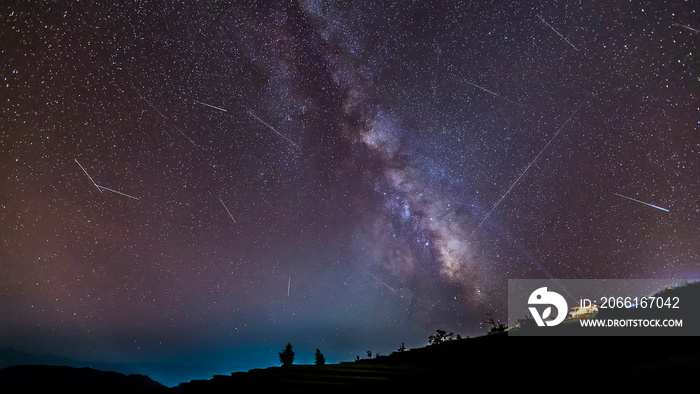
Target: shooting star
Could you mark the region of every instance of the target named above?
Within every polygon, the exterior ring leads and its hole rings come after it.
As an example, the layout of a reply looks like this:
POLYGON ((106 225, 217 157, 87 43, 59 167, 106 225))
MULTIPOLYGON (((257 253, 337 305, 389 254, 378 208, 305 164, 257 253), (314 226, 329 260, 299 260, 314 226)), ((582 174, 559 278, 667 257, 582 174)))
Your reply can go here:
POLYGON ((160 111, 149 101, 147 99, 137 92, 137 95, 144 101, 153 109, 162 117, 167 120, 168 118, 160 111))
MULTIPOLYGON (((149 101, 147 99, 137 92, 137 95, 144 101, 162 117, 168 122, 169 118, 165 116, 162 112, 149 101)), ((196 148, 200 147, 180 129, 176 126, 173 123, 173 127, 185 138, 196 148)))
POLYGON ((191 138, 189 138, 183 131, 173 124, 173 127, 185 138, 196 148, 200 148, 199 147, 191 138))
POLYGON ((693 28, 688 26, 676 23, 674 25, 685 28, 686 29, 693 31, 693 32, 700 33, 700 30, 696 29, 693 28))
POLYGON ((575 46, 570 42, 561 34, 555 29, 539 15, 536 16, 552 30, 558 35, 568 44, 577 51, 578 51, 577 47, 575 46))
POLYGON ((486 215, 476 228, 475 228, 470 236, 471 239, 477 231, 488 218, 491 214, 499 205, 511 191, 515 186, 521 179, 529 169, 538 159, 541 155, 552 142, 580 109, 583 104, 577 108, 557 131, 548 142, 529 164, 503 195, 486 215))
POLYGON ((263 124, 280 136, 296 147, 296 148, 301 149, 298 145, 271 126, 258 117, 252 112, 248 110, 248 114, 250 115, 263 124))
POLYGON ((90 176, 85 169, 77 160, 78 159, 74 159, 77 164, 78 164, 88 177, 98 190, 101 194, 103 189, 104 190, 105 190, 119 194, 120 194, 133 199, 139 200, 139 198, 120 192, 103 186, 97 184, 90 176))
POLYGON ((374 275, 368 272, 369 276, 370 275, 376 280, 394 292, 396 292, 396 290, 384 282, 379 279, 374 275))
POLYGON ((519 103, 505 97, 496 93, 485 88, 475 84, 468 81, 466 81, 466 83, 475 87, 481 90, 500 98, 505 100, 511 103, 522 107, 522 104, 519 103))
MULTIPOLYGON (((431 85, 432 85, 433 96, 435 96, 437 89, 437 85, 439 77, 439 71, 440 59, 441 51, 439 45, 437 48, 436 62, 433 74, 433 80, 431 85)), ((433 47, 435 47, 435 44, 433 44, 433 47)))
POLYGON ((84 168, 77 160, 78 159, 74 159, 77 164, 78 164, 88 177, 91 181, 97 188, 100 193, 102 193, 102 191, 99 185, 97 185, 84 168))
POLYGON ((645 202, 626 196, 617 193, 613 193, 616 195, 633 201, 661 210, 666 212, 670 212, 669 210, 649 203, 645 202))
POLYGON ((192 100, 200 104, 216 109, 220 111, 227 112, 227 110, 219 107, 202 102, 197 100, 192 100))
POLYGON ((115 190, 102 186, 98 185, 98 189, 99 188, 119 194, 133 199, 139 200, 139 198, 129 195, 119 191, 115 190))
POLYGON ((237 221, 236 221, 227 207, 224 203, 222 199, 219 196, 219 199, 221 203, 233 221, 233 222, 237 224, 237 221))
POLYGON ((287 295, 289 298, 290 294, 291 278, 291 276, 289 276, 288 285, 288 293, 287 295))

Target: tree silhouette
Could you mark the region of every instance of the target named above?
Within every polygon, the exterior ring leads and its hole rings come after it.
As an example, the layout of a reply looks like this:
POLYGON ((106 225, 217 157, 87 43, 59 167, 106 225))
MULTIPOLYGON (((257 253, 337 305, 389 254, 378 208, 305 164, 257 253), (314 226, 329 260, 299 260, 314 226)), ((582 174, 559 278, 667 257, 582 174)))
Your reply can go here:
POLYGON ((367 355, 368 359, 372 359, 372 353, 369 349, 367 352, 367 355))
POLYGON ((283 366, 289 366, 293 363, 295 358, 294 353, 292 349, 292 344, 288 343, 284 351, 279 353, 279 357, 280 363, 283 366))
POLYGON ((442 343, 446 341, 453 340, 455 335, 453 332, 442 330, 436 330, 436 334, 429 337, 429 343, 430 345, 434 345, 442 343))
POLYGON ((503 325, 499 319, 497 323, 493 316, 489 311, 485 314, 490 317, 486 320, 483 322, 490 324, 492 327, 489 332, 490 334, 493 333, 497 333, 505 331, 507 327, 504 323, 503 325))
POLYGON ((315 359, 315 364, 318 365, 324 365, 325 363, 325 358, 318 348, 317 350, 316 348, 315 359))
POLYGON ((404 352, 406 350, 405 345, 405 343, 402 343, 400 347, 396 350, 399 352, 404 352))

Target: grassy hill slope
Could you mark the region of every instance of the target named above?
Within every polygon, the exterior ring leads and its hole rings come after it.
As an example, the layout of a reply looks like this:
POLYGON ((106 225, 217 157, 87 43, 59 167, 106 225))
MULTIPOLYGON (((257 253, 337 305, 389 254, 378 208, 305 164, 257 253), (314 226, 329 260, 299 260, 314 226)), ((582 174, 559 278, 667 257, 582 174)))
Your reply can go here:
POLYGON ((343 392, 399 390, 427 390, 450 387, 469 388, 477 382, 497 386, 506 382, 530 382, 542 379, 548 383, 566 384, 582 379, 612 379, 630 386, 644 387, 651 379, 670 379, 675 383, 693 380, 700 372, 700 348, 698 340, 691 338, 665 338, 653 342, 648 338, 585 339, 572 337, 552 338, 536 338, 508 337, 506 333, 456 340, 376 358, 330 365, 294 365, 287 367, 274 367, 234 373, 230 376, 217 375, 212 380, 187 382, 166 391, 174 393, 216 393, 258 390, 267 392, 276 391, 287 393, 304 392, 343 392))

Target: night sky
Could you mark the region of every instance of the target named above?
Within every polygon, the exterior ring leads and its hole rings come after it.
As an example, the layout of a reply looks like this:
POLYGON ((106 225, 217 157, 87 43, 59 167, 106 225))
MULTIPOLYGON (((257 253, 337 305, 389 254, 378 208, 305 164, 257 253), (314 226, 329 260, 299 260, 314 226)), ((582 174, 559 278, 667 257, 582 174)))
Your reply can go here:
POLYGON ((0 10, 0 346, 105 361, 184 360, 226 368, 278 365, 278 354, 291 341, 300 363, 311 363, 318 347, 330 362, 351 360, 369 350, 387 355, 405 342, 407 347, 423 346, 437 328, 472 336, 487 333, 486 312, 505 321, 508 278, 635 278, 700 279, 700 17, 692 1, 537 1, 391 2, 309 0, 277 2, 25 2, 3 1, 0 10))

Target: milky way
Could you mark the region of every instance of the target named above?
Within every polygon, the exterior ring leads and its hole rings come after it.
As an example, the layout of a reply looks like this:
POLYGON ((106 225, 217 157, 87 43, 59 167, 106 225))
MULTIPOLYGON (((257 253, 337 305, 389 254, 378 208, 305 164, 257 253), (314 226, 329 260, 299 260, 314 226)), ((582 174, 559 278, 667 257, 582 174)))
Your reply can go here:
POLYGON ((694 279, 699 277, 700 157, 697 11, 691 2, 386 2, 309 2, 151 3, 34 5, 6 2, 1 6, 0 59, 2 70, 0 133, 0 256, 1 346, 109 361, 185 360, 214 365, 221 371, 277 364, 277 353, 291 341, 301 362, 312 362, 314 349, 320 348, 331 362, 351 359, 367 350, 387 354, 402 345, 421 346, 436 329, 447 329, 466 336, 486 333, 486 313, 505 320, 508 278, 643 278, 694 279), (633 202, 644 201, 665 211, 633 202))

